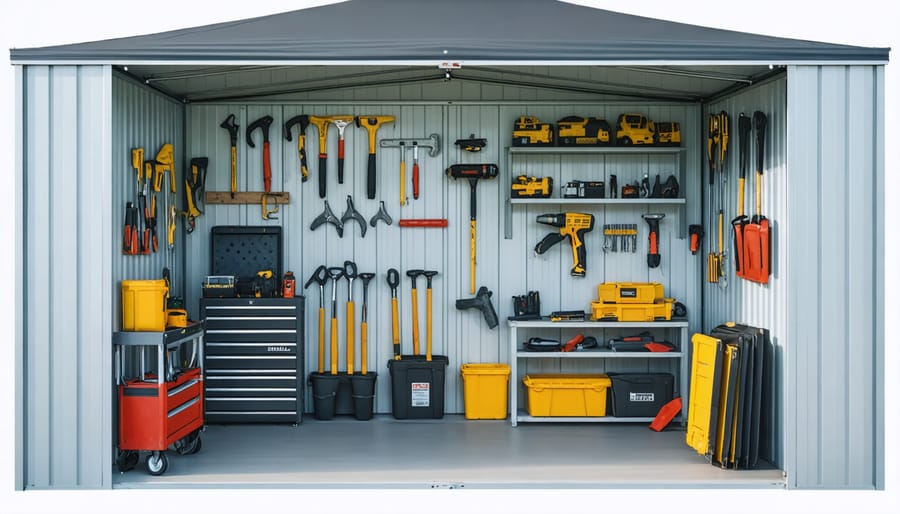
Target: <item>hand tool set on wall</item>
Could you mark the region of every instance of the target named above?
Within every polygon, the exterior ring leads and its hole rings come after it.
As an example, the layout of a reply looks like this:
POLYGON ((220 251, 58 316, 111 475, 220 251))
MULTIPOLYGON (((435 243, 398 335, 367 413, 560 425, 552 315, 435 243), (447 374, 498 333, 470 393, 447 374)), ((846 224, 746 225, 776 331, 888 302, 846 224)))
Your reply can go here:
POLYGON ((383 148, 399 148, 400 152, 399 185, 400 196, 399 201, 401 206, 406 204, 408 200, 406 193, 406 175, 405 158, 407 150, 412 149, 413 153, 412 183, 413 187, 413 195, 414 199, 419 199, 419 174, 418 153, 419 147, 425 147, 429 149, 428 154, 431 157, 436 157, 440 152, 440 137, 436 134, 432 134, 427 138, 421 138, 417 139, 407 138, 398 138, 382 139, 379 144, 383 148))

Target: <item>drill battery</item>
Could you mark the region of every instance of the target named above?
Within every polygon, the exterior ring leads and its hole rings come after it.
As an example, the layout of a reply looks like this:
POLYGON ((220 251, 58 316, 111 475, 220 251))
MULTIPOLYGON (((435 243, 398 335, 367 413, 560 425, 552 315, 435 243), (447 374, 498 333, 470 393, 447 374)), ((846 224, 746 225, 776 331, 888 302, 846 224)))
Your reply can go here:
POLYGON ((552 177, 530 177, 523 175, 519 175, 514 180, 511 186, 511 198, 546 198, 550 197, 552 193, 553 183, 552 177))
POLYGON ((563 198, 605 198, 605 186, 603 181, 585 181, 575 180, 569 182, 561 188, 561 194, 563 198))

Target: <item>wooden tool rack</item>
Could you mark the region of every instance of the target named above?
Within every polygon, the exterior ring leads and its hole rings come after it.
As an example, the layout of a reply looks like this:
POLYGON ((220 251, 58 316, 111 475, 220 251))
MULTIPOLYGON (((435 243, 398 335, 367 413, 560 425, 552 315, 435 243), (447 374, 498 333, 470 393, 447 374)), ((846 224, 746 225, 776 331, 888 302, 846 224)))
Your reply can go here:
POLYGON ((204 424, 203 379, 203 351, 204 321, 189 323, 187 327, 158 332, 116 332, 113 337, 119 404, 119 437, 116 461, 118 469, 123 472, 135 468, 141 451, 149 452, 146 458, 147 471, 152 475, 162 475, 169 466, 165 451, 171 447, 183 455, 196 453, 201 448, 200 433, 204 424), (155 348, 155 366, 147 358, 146 347, 155 348), (183 358, 183 345, 192 344, 189 357, 183 358), (137 366, 137 376, 126 376, 126 370, 137 366))

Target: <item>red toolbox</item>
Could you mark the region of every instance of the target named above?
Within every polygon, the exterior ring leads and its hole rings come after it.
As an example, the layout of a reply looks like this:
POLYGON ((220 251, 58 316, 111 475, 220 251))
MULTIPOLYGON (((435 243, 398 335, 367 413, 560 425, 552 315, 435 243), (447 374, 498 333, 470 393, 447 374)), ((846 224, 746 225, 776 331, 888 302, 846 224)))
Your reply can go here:
POLYGON ((139 378, 130 379, 119 385, 119 446, 121 450, 163 450, 203 426, 203 389, 200 367, 195 367, 185 371, 175 381, 156 383, 155 376, 150 377, 154 382, 143 381, 139 378))

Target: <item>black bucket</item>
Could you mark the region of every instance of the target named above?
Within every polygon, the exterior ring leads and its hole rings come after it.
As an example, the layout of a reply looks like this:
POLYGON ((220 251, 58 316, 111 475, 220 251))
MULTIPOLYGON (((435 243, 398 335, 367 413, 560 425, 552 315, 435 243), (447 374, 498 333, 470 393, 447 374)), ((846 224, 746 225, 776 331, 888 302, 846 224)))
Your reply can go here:
POLYGON ((445 370, 449 363, 448 356, 432 356, 432 361, 427 361, 425 355, 402 355, 400 360, 392 360, 388 361, 392 384, 392 414, 397 419, 439 419, 443 417, 444 411, 444 392, 445 370))
POLYGON ((312 385, 313 405, 315 418, 321 420, 327 420, 334 419, 338 389, 344 377, 327 373, 319 373, 315 372, 309 374, 309 380, 312 385))
POLYGON ((372 419, 374 411, 375 384, 378 373, 368 372, 364 375, 360 374, 351 375, 347 377, 351 385, 353 405, 353 415, 358 420, 364 421, 372 419))

